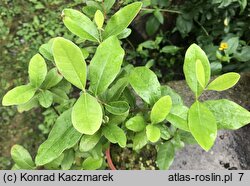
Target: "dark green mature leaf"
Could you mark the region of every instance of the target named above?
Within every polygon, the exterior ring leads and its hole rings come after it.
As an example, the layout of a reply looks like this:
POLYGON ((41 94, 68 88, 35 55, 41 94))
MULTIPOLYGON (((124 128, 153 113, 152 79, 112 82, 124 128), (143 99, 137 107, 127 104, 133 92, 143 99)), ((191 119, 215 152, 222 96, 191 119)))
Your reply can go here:
POLYGON ((162 97, 154 104, 151 112, 150 117, 152 123, 155 124, 159 123, 165 120, 165 119, 169 113, 171 109, 172 105, 172 101, 170 96, 165 96, 163 97, 162 97))
POLYGON ((126 128, 128 128, 130 130, 135 132, 139 132, 144 130, 146 126, 146 123, 143 117, 143 116, 138 114, 138 115, 135 116, 129 119, 125 124, 126 128))
POLYGON ((160 84, 158 80, 156 74, 155 76, 154 72, 149 69, 145 67, 136 67, 131 73, 129 79, 129 81, 131 85, 137 94, 147 103, 152 105, 160 98, 161 94, 161 89, 160 84))
POLYGON ((129 107, 130 108, 127 102, 123 101, 114 101, 116 102, 111 102, 106 105, 105 107, 108 112, 115 115, 122 115, 129 111, 129 107))
POLYGON ((146 134, 149 141, 153 143, 157 142, 160 138, 161 136, 161 132, 159 128, 157 126, 153 125, 147 125, 146 130, 146 134))
POLYGON ((41 106, 44 106, 42 107, 47 108, 51 106, 53 102, 53 95, 50 91, 46 90, 45 91, 41 91, 37 96, 38 96, 38 100, 41 106))
POLYGON ((92 135, 83 135, 80 142, 79 146, 79 150, 83 152, 86 152, 94 148, 99 141, 101 137, 101 133, 99 132, 96 133, 92 135))
POLYGON ((156 17, 152 15, 153 16, 150 16, 146 23, 146 30, 147 34, 151 36, 151 35, 155 34, 158 29, 159 29, 160 25, 160 23, 156 17))
POLYGON ((217 125, 218 129, 230 129, 235 130, 240 128, 250 123, 250 112, 244 108, 237 104, 233 102, 226 99, 222 99, 220 100, 209 100, 204 102, 205 104, 214 115, 217 122, 217 125))
POLYGON ((196 44, 192 44, 188 49, 185 56, 184 67, 184 72, 186 81, 190 88, 195 94, 197 98, 201 94, 203 90, 203 89, 201 85, 199 84, 196 73, 196 64, 199 59, 201 61, 204 70, 205 76, 205 86, 207 85, 210 79, 210 64, 206 55, 202 49, 197 45, 196 44))
POLYGON ((34 95, 36 91, 36 90, 33 86, 29 85, 23 85, 21 86, 15 87, 15 88, 7 92, 3 98, 2 103, 3 106, 16 105, 23 104, 29 101, 34 95))
POLYGON ((181 50, 181 48, 176 46, 170 45, 169 46, 165 46, 159 51, 162 53, 170 54, 174 55, 175 54, 180 50, 181 50))
POLYGON ((101 157, 97 159, 91 158, 93 157, 88 157, 88 158, 84 160, 82 164, 82 168, 85 170, 95 170, 101 167, 102 166, 103 158, 101 157))
POLYGON ((174 105, 171 110, 167 117, 166 118, 167 122, 168 121, 173 125, 178 128, 186 131, 189 131, 189 129, 187 121, 188 107, 187 107, 183 105, 174 105))
POLYGON ((198 143, 204 150, 208 151, 213 145, 217 135, 217 126, 215 118, 212 112, 203 104, 197 101, 190 107, 188 114, 188 123, 190 131, 198 143))
POLYGON ((154 15, 161 24, 165 23, 164 22, 164 17, 162 13, 161 13, 159 9, 157 9, 154 11, 154 15))
POLYGON ((31 169, 35 169, 35 165, 30 154, 29 153, 23 146, 19 145, 14 145, 13 147, 12 145, 11 152, 11 156, 14 161, 19 168, 20 169, 30 170, 31 169))
POLYGON ((46 76, 47 72, 47 66, 44 59, 43 58, 40 54, 35 54, 30 61, 29 66, 29 71, 28 69, 29 74, 29 78, 31 85, 32 85, 36 88, 38 88, 43 82, 46 76))
POLYGON ((84 90, 85 88, 87 72, 86 65, 83 55, 79 47, 77 46, 72 42, 68 40, 61 37, 59 37, 54 40, 53 45, 53 53, 56 65, 61 74, 65 77, 65 79, 80 89, 84 90))
POLYGON ((62 13, 63 21, 66 27, 74 34, 83 39, 87 39, 87 40, 99 42, 99 34, 96 25, 86 16, 82 13, 76 10, 72 9, 64 9, 62 13))
POLYGON ((209 90, 221 91, 226 90, 232 87, 239 81, 240 77, 241 76, 237 73, 231 72, 224 74, 218 77, 209 84, 207 88, 209 90))
POLYGON ((94 95, 98 95, 104 92, 113 81, 120 71, 124 55, 124 51, 120 45, 120 44, 119 40, 115 37, 111 37, 109 38, 99 45, 94 56, 91 61, 89 67, 90 89, 91 90, 96 94, 94 95))
POLYGON ((97 131, 98 131, 102 123, 102 119, 103 115, 101 106, 98 102, 96 98, 85 92, 85 93, 82 94, 73 107, 72 114, 72 123, 76 130, 83 134, 92 135, 97 131))
POLYGON ((128 26, 136 16, 140 10, 142 5, 142 3, 140 2, 137 2, 130 4, 121 9, 112 16, 109 20, 105 28, 103 35, 103 39, 106 39, 111 36, 115 36, 121 33, 124 29, 128 27, 128 26))
POLYGON ((159 149, 157 153, 157 164, 160 170, 165 170, 169 169, 169 168, 173 162, 175 153, 175 150, 173 144, 169 141, 164 143, 159 146, 159 149))
POLYGON ((124 132, 121 128, 116 125, 113 124, 109 124, 105 126, 102 131, 104 136, 112 143, 118 143, 121 148, 122 146, 122 148, 126 147, 126 144, 127 140, 126 136, 124 132))
POLYGON ((144 130, 136 134, 135 135, 133 139, 133 150, 139 150, 144 147, 147 143, 148 141, 146 133, 146 130, 144 130))
POLYGON ((44 81, 41 86, 42 89, 51 89, 49 88, 53 87, 59 83, 63 78, 63 76, 58 72, 56 68, 54 68, 50 70, 47 75, 44 81))
POLYGON ((62 114, 60 115, 52 129, 49 135, 47 140, 43 143, 39 147, 35 161, 36 165, 39 166, 46 164, 54 160, 61 155, 63 151, 72 147, 78 142, 81 136, 81 132, 80 134, 73 126, 71 120, 71 110, 67 110, 62 114))

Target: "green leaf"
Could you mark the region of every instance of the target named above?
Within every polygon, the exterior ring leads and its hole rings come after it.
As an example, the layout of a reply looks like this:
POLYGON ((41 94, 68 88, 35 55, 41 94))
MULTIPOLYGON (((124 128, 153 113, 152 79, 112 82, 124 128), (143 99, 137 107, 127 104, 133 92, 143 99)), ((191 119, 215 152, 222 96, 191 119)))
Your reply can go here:
POLYGON ((17 108, 18 112, 22 113, 22 112, 31 110, 33 108, 39 106, 37 96, 35 96, 32 98, 27 102, 23 104, 18 105, 17 108))
POLYGON ((46 90, 45 91, 41 91, 38 95, 38 100, 41 106, 45 107, 43 108, 48 108, 52 105, 53 101, 53 95, 50 91, 46 90))
POLYGON ((170 54, 174 55, 175 54, 180 50, 182 49, 176 46, 170 45, 169 46, 165 46, 159 51, 162 53, 170 54))
POLYGON ((44 165, 44 168, 48 170, 59 170, 60 168, 60 166, 64 158, 64 154, 62 153, 61 155, 52 161, 44 165))
POLYGON ((44 59, 43 58, 40 54, 37 54, 31 58, 29 65, 29 71, 28 69, 29 75, 29 79, 32 85, 36 88, 37 88, 42 84, 45 79, 47 72, 47 66, 44 59))
POLYGON ((84 160, 82 164, 82 168, 85 170, 94 170, 98 169, 102 166, 103 160, 103 158, 95 159, 91 157, 88 157, 88 158, 84 160))
POLYGON ((161 132, 159 128, 153 125, 147 125, 146 130, 147 139, 151 142, 153 143, 157 142, 160 138, 161 136, 161 132))
POLYGON ((62 114, 59 117, 56 121, 49 135, 47 140, 41 144, 38 150, 37 155, 35 161, 36 165, 39 166, 46 164, 54 160, 60 156, 64 150, 68 149, 74 146, 80 139, 81 135, 73 126, 71 120, 71 110, 67 110, 62 114))
POLYGON ((147 103, 152 105, 160 98, 161 94, 160 84, 158 80, 156 74, 155 76, 154 72, 149 69, 145 67, 136 67, 131 73, 129 79, 129 81, 131 85, 137 94, 147 103))
POLYGON ((170 96, 172 101, 172 105, 183 105, 183 101, 180 95, 175 92, 172 88, 166 85, 162 86, 161 87, 161 96, 165 96, 168 95, 170 96))
POLYGON ((168 121, 177 128, 187 131, 189 131, 189 129, 187 121, 188 107, 187 107, 183 105, 174 105, 171 110, 167 117, 166 118, 167 122, 168 121))
POLYGON ((36 91, 36 90, 33 86, 29 85, 24 85, 16 87, 15 88, 7 92, 3 98, 2 103, 3 106, 16 105, 24 104, 25 103, 29 101, 34 95, 36 91))
POLYGON ((98 102, 96 98, 87 93, 83 93, 77 101, 73 107, 72 114, 72 118, 73 126, 74 126, 76 130, 83 134, 92 135, 99 129, 102 123, 102 117, 103 115, 101 106, 98 102))
POLYGON ((99 132, 96 133, 92 135, 83 135, 80 142, 79 146, 79 150, 83 152, 86 152, 94 148, 99 141, 101 137, 101 133, 99 132))
POLYGON ((215 118, 212 112, 203 104, 196 101, 190 108, 188 114, 188 123, 190 131, 198 143, 204 150, 208 151, 213 145, 217 135, 217 127, 215 118))
POLYGON ((109 118, 109 122, 107 123, 112 124, 119 125, 121 123, 125 121, 129 114, 129 111, 127 111, 127 112, 121 115, 111 115, 109 118))
POLYGON ((97 28, 93 22, 86 16, 80 12, 76 10, 72 9, 64 9, 62 13, 63 21, 66 27, 74 34, 83 39, 90 40, 90 41, 99 42, 99 34, 97 28))
POLYGON ((130 4, 121 9, 112 16, 109 20, 106 26, 103 34, 103 38, 106 39, 109 37, 114 35, 115 36, 121 33, 124 29, 128 27, 128 26, 136 16, 139 12, 141 8, 142 4, 141 2, 136 2, 131 4, 130 4))
POLYGON ((127 102, 123 101, 114 101, 116 102, 111 102, 106 105, 105 107, 108 112, 115 115, 122 115, 129 111, 129 107, 130 108, 127 102))
POLYGON ((86 68, 86 64, 82 53, 79 47, 78 47, 72 42, 66 39, 59 37, 54 40, 53 47, 53 53, 56 65, 61 74, 65 77, 65 79, 80 89, 84 90, 85 89, 87 69, 86 68))
POLYGON ((175 150, 173 144, 169 141, 164 143, 159 146, 159 149, 157 153, 157 164, 160 170, 165 170, 169 169, 169 168, 173 162, 175 154, 175 150))
POLYGON ((108 91, 107 89, 107 101, 114 101, 118 100, 126 87, 127 87, 128 83, 128 78, 124 77, 125 78, 121 78, 118 80, 117 81, 108 91))
POLYGON ((69 170, 74 162, 75 160, 75 154, 73 149, 71 149, 67 150, 64 154, 64 157, 61 163, 61 166, 62 170, 69 170))
POLYGON ((237 104, 231 101, 224 99, 220 99, 222 100, 211 100, 203 102, 205 103, 205 104, 214 115, 217 122, 217 125, 218 129, 230 129, 235 130, 240 128, 250 123, 250 112, 244 108, 237 104))
POLYGON ((152 15, 152 16, 149 17, 146 23, 146 31, 149 36, 151 36, 156 33, 160 26, 160 23, 156 17, 152 15))
POLYGON ((102 131, 104 136, 112 143, 118 143, 120 147, 125 148, 126 146, 127 139, 125 134, 123 130, 119 127, 117 125, 111 124, 109 124, 105 126, 102 131))
POLYGON ((151 112, 150 117, 152 123, 155 124, 159 123, 165 120, 165 119, 169 113, 171 109, 172 105, 172 101, 170 96, 163 96, 165 97, 161 97, 154 105, 151 112))
POLYGON ((53 100, 55 103, 59 103, 60 104, 65 102, 69 100, 69 99, 65 91, 61 89, 55 87, 50 90, 52 94, 53 98, 53 100))
POLYGON ((143 117, 144 116, 142 116, 138 114, 138 115, 135 116, 129 119, 125 124, 126 128, 127 128, 132 131, 137 132, 143 131, 145 129, 146 125, 146 123, 143 117))
POLYGON ((11 152, 11 156, 14 161, 19 168, 20 169, 27 169, 25 170, 35 169, 35 165, 30 154, 29 153, 23 146, 18 145, 14 145, 13 147, 12 145, 11 152))
POLYGON ((117 35, 118 39, 121 39, 119 40, 124 39, 126 38, 131 34, 132 30, 128 28, 124 29, 118 36, 117 35))
POLYGON ((106 12, 110 12, 109 11, 115 3, 115 0, 105 0, 104 3, 104 7, 106 11, 106 12))
POLYGON ((133 139, 133 150, 140 150, 142 148, 146 145, 148 141, 146 133, 146 130, 144 130, 140 132, 135 135, 133 139))
POLYGON ((44 81, 41 86, 42 89, 50 89, 50 88, 55 86, 56 85, 63 79, 63 76, 60 74, 59 73, 56 68, 54 68, 50 70, 47 75, 44 81))
POLYGON ((195 93, 196 97, 197 97, 202 93, 203 89, 199 83, 197 78, 196 71, 196 63, 199 59, 203 67, 205 76, 205 85, 207 85, 210 79, 210 64, 206 55, 202 49, 197 45, 196 44, 192 44, 188 49, 185 56, 184 67, 184 73, 186 81, 192 91, 195 93))
POLYGON ((165 23, 164 22, 164 19, 163 14, 158 10, 160 9, 156 9, 154 12, 154 15, 161 24, 165 23))
POLYGON ((205 75, 204 68, 200 60, 198 59, 196 62, 196 77, 199 83, 203 89, 205 88, 206 84, 205 79, 205 75))
POLYGON ((97 10, 94 16, 94 19, 96 24, 99 30, 100 29, 101 29, 103 25, 104 21, 104 17, 103 13, 99 10, 97 10))
POLYGON ((221 91, 226 90, 232 87, 239 81, 240 77, 241 76, 237 73, 231 72, 224 74, 218 77, 209 84, 207 88, 209 90, 221 91))
POLYGON ((39 49, 39 52, 42 56, 50 61, 53 61, 54 60, 52 50, 52 46, 54 39, 55 38, 51 39, 50 39, 48 43, 41 45, 39 49))
POLYGON ((115 37, 110 37, 110 38, 106 40, 98 46, 98 47, 95 54, 90 63, 89 67, 90 89, 91 90, 97 95, 103 93, 114 80, 117 75, 120 71, 124 55, 124 51, 120 45, 120 44, 119 40, 115 37))

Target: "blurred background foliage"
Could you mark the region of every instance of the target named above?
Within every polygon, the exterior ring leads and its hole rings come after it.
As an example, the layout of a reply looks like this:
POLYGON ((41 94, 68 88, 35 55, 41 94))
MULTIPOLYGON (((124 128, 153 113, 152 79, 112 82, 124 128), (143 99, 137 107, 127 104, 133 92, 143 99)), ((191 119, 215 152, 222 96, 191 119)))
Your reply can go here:
MULTIPOLYGON (((139 15, 130 27, 133 33, 127 38, 123 40, 123 45, 126 50, 126 55, 125 64, 142 65, 146 65, 154 70, 162 83, 173 80, 178 80, 183 79, 183 73, 182 69, 185 52, 188 46, 193 43, 199 44, 206 52, 209 58, 212 70, 212 74, 216 75, 223 72, 232 71, 242 72, 250 70, 250 2, 246 0, 143 0, 143 7, 139 15)), ((38 52, 39 46, 47 42, 52 38, 58 36, 63 36, 74 41, 87 48, 87 53, 91 53, 93 46, 78 40, 63 26, 60 15, 63 8, 67 7, 76 8, 92 18, 96 10, 103 10, 103 0, 97 0, 93 1, 87 0, 0 0, 0 7, 0 99, 10 89, 26 81, 28 64, 31 57, 38 52)), ((32 139, 36 139, 35 143, 41 139, 49 132, 57 116, 53 109, 45 110, 37 109, 32 112, 26 113, 25 119, 18 119, 14 122, 20 125, 17 129, 21 126, 35 125, 35 129, 30 129, 23 133, 32 139), (43 135, 37 135, 36 129, 43 135)), ((3 107, 0 104, 0 136, 8 130, 15 130, 11 126, 13 123, 13 118, 16 118, 17 112, 15 107, 3 107)), ((108 17, 120 8, 134 1, 135 0, 106 0, 112 7, 110 12, 104 12, 108 17)), ((4 147, 8 152, 10 148, 3 143, 0 147, 0 169, 8 168, 10 161, 8 157, 8 153, 4 153, 4 147)), ((24 145, 29 149, 37 147, 26 141, 24 145)), ((9 135, 16 135, 15 131, 14 133, 9 135)), ((5 141, 4 137, 0 141, 5 141)))

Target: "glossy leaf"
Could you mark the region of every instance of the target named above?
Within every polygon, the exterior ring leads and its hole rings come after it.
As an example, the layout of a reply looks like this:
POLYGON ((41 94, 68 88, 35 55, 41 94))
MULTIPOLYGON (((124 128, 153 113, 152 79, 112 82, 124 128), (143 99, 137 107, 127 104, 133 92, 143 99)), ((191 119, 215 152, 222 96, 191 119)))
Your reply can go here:
POLYGON ((196 101, 190 108, 188 114, 188 123, 190 131, 198 143, 204 150, 208 151, 213 145, 217 135, 217 127, 215 118, 212 112, 203 104, 196 101))
POLYGON ((196 61, 199 60, 202 64, 204 70, 205 78, 205 85, 207 85, 210 79, 210 64, 206 55, 202 49, 197 45, 196 44, 192 44, 188 49, 185 56, 184 67, 184 73, 186 81, 192 91, 195 93, 196 97, 197 97, 202 93, 203 89, 201 85, 199 84, 196 73, 196 61))
POLYGON ((153 143, 157 142, 160 138, 161 136, 161 132, 159 128, 153 125, 147 125, 146 130, 146 134, 149 141, 153 143))
POLYGON ((41 144, 38 150, 37 155, 35 161, 37 166, 40 166, 48 163, 54 160, 60 156, 64 150, 68 149, 74 146, 80 139, 81 135, 73 126, 71 120, 71 110, 67 110, 62 114, 59 117, 56 121, 49 135, 47 140, 41 144))
POLYGON ((72 42, 66 39, 59 37, 54 40, 53 47, 53 53, 56 65, 61 74, 65 77, 65 79, 80 89, 84 90, 85 88, 87 71, 86 66, 83 55, 79 47, 78 47, 72 42))
POLYGON ((189 131, 189 129, 187 121, 188 107, 187 107, 183 105, 174 105, 171 110, 167 117, 166 116, 166 120, 170 122, 171 124, 177 128, 187 131, 189 131))
POLYGON ((118 80, 117 81, 107 92, 107 101, 111 101, 110 100, 114 101, 118 100, 126 87, 127 87, 128 83, 128 79, 125 77, 126 78, 121 78, 118 80))
POLYGON ((173 162, 175 154, 175 150, 173 144, 169 141, 164 143, 159 146, 159 149, 157 153, 157 164, 160 170, 165 170, 169 169, 169 168, 173 162))
POLYGON ((58 72, 56 68, 54 68, 50 70, 46 76, 45 80, 44 81, 41 86, 42 89, 50 89, 50 88, 55 86, 56 85, 62 80, 63 76, 58 72))
POLYGON ((103 160, 103 158, 99 157, 101 158, 95 159, 91 157, 88 157, 88 158, 84 160, 82 164, 82 168, 85 170, 94 170, 98 169, 102 166, 103 160))
POLYGON ((23 169, 27 170, 34 169, 35 167, 35 165, 30 154, 23 146, 19 145, 14 145, 13 147, 12 145, 11 152, 11 156, 14 161, 19 168, 19 169, 23 169))
POLYGON ((205 75, 204 68, 201 61, 199 60, 197 60, 196 63, 196 77, 199 83, 203 89, 205 88, 206 84, 205 79, 205 75))
POLYGON ((171 109, 172 105, 172 101, 170 96, 163 96, 165 97, 161 97, 154 105, 151 112, 150 117, 152 123, 155 124, 159 123, 165 120, 165 119, 169 113, 171 109))
POLYGON ((38 100, 41 106, 44 106, 42 107, 47 108, 51 106, 53 102, 53 95, 50 91, 46 90, 45 91, 41 91, 38 95, 38 100))
POLYGON ((129 79, 129 81, 131 85, 137 94, 147 103, 152 105, 160 98, 161 94, 160 84, 158 80, 156 75, 149 69, 145 67, 136 67, 131 73, 129 79))
POLYGON ((76 10, 72 9, 64 9, 62 13, 63 21, 66 27, 74 34, 83 39, 87 39, 87 40, 99 42, 99 34, 96 26, 87 16, 80 12, 76 10))
POLYGON ((99 30, 100 29, 101 29, 103 25, 104 21, 104 17, 103 13, 99 10, 97 10, 94 16, 94 19, 96 24, 99 30))
POLYGON ((91 90, 97 95, 103 93, 114 80, 117 75, 120 71, 124 55, 124 50, 121 48, 119 40, 115 37, 110 37, 110 38, 101 43, 98 47, 95 54, 90 63, 89 67, 90 89, 91 90))
POLYGON ((103 132, 102 130, 104 136, 112 143, 118 143, 120 147, 125 148, 126 146, 127 139, 125 134, 123 130, 119 127, 116 125, 113 124, 109 124, 107 125, 103 128, 103 132))
POLYGON ((29 72, 29 78, 31 85, 32 85, 36 88, 37 88, 42 84, 45 79, 47 72, 47 66, 44 59, 43 58, 40 54, 35 54, 37 55, 33 56, 31 60, 30 59, 28 74, 29 72))
POLYGON ((218 129, 228 129, 235 130, 240 128, 250 123, 250 112, 244 108, 237 104, 229 100, 225 99, 220 99, 222 100, 211 100, 203 102, 205 103, 205 104, 214 115, 216 119, 218 129))
POLYGON ((83 152, 86 152, 94 148, 99 141, 101 137, 101 133, 99 132, 96 133, 92 135, 83 135, 80 142, 79 146, 79 150, 83 152))
POLYGON ((133 150, 139 150, 144 147, 147 143, 148 141, 146 133, 146 130, 144 130, 136 134, 135 135, 133 139, 133 150))
POLYGON ((137 115, 133 117, 128 120, 125 124, 126 128, 127 128, 132 131, 137 132, 143 131, 145 129, 146 125, 146 123, 143 117, 144 116, 138 115, 137 115))
POLYGON ((103 38, 106 39, 111 36, 115 36, 121 33, 124 29, 128 27, 128 26, 136 16, 140 10, 142 5, 142 3, 140 2, 137 2, 130 4, 121 9, 112 16, 109 20, 106 26, 103 34, 103 38))
POLYGON ((241 76, 237 73, 231 72, 224 74, 218 77, 209 84, 207 88, 209 90, 221 91, 226 90, 232 87, 239 81, 240 77, 241 76))
POLYGON ((117 102, 112 102, 108 103, 105 107, 108 112, 115 115, 121 115, 129 111, 129 107, 130 108, 127 102, 123 101, 115 101, 117 102))
POLYGON ((96 98, 87 93, 83 93, 77 101, 73 107, 72 114, 72 119, 73 125, 77 131, 78 131, 83 134, 92 135, 99 129, 102 123, 102 109, 96 98))
POLYGON ((23 104, 29 101, 34 95, 36 91, 36 90, 33 86, 29 85, 23 85, 21 86, 15 87, 15 88, 7 92, 3 98, 2 103, 3 106, 16 105, 23 104))

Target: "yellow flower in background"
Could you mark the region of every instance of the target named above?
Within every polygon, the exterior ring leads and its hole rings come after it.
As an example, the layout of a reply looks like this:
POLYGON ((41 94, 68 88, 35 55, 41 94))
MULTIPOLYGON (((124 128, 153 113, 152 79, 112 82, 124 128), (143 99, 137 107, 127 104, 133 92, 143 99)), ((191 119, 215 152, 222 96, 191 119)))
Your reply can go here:
POLYGON ((221 42, 219 49, 221 51, 222 51, 228 48, 228 43, 224 42, 221 42))

